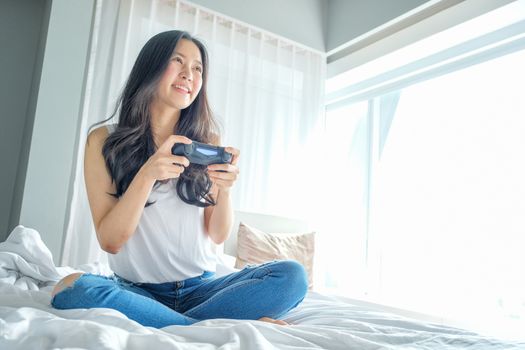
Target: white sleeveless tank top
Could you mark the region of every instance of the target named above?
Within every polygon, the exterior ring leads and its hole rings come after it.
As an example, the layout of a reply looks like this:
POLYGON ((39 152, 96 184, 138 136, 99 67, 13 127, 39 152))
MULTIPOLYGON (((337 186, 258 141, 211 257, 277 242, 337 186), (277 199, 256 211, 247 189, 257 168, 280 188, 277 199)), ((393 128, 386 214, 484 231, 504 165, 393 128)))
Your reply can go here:
MULTIPOLYGON (((156 203, 144 208, 135 232, 128 240, 117 254, 108 254, 109 267, 118 275, 133 282, 152 283, 159 283, 179 281, 198 276, 205 271, 216 271, 216 256, 212 248, 213 243, 206 232, 204 221, 204 209, 186 203, 181 200, 176 191, 177 179, 170 179, 168 182, 152 189, 148 201, 156 203)), ((106 125, 110 134, 114 130, 116 125, 106 125)))

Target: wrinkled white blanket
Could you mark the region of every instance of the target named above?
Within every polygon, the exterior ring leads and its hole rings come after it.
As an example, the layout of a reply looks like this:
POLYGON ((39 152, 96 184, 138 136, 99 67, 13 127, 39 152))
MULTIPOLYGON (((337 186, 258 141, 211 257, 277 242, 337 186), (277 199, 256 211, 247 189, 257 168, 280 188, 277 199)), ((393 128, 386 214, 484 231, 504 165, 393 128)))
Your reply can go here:
POLYGON ((392 314, 369 309, 311 291, 300 306, 290 312, 285 319, 293 325, 281 326, 256 321, 218 319, 203 321, 191 326, 171 326, 160 329, 144 327, 112 309, 89 309, 57 310, 50 307, 50 292, 53 286, 61 277, 76 271, 82 271, 105 274, 111 273, 107 266, 91 264, 74 269, 69 267, 54 267, 51 254, 35 230, 18 226, 11 234, 6 242, 0 243, 0 349, 59 349, 68 348, 93 349, 228 349, 438 349, 525 349, 525 343, 512 342, 489 338, 463 330, 424 323, 392 314))

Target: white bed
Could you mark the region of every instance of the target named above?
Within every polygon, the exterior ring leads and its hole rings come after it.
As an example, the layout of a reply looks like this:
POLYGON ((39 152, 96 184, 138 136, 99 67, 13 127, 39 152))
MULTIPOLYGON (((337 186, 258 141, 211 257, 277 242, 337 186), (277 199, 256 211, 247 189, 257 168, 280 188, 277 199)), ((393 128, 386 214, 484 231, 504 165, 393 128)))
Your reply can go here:
MULTIPOLYGON (((203 321, 191 326, 172 326, 159 329, 144 327, 112 309, 91 309, 55 310, 50 305, 50 291, 60 278, 76 270, 105 274, 112 274, 107 265, 95 264, 82 265, 76 269, 69 267, 55 267, 50 253, 35 230, 18 226, 11 234, 6 242, 0 243, 0 349, 61 349, 66 348, 91 349, 270 349, 525 349, 525 343, 506 341, 483 336, 467 331, 423 322, 373 308, 348 300, 310 292, 302 303, 284 318, 293 325, 282 326, 256 321, 219 319, 203 321)), ((237 213, 235 228, 241 220, 263 230, 286 232, 295 232, 309 228, 306 224, 296 220, 246 213, 237 213)), ((227 263, 218 265, 218 274, 231 272, 231 259, 221 259, 227 263)), ((225 252, 233 254, 235 245, 233 238, 225 244, 225 252)))

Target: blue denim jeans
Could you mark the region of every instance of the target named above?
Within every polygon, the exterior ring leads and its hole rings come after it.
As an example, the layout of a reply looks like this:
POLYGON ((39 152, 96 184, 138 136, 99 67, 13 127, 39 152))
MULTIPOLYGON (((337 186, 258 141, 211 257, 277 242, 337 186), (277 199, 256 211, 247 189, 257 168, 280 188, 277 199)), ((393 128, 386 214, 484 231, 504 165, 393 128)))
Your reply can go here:
POLYGON ((115 275, 109 277, 87 273, 80 276, 73 284, 56 294, 50 302, 53 307, 59 309, 90 308, 110 308, 118 310, 129 318, 145 326, 159 328, 171 325, 189 325, 201 320, 219 318, 242 319, 258 319, 262 317, 280 318, 302 301, 307 291, 308 282, 305 270, 301 264, 290 260, 269 262, 259 265, 250 265, 239 271, 216 279, 215 273, 206 271, 200 276, 180 281, 156 284, 152 283, 133 283, 115 275))

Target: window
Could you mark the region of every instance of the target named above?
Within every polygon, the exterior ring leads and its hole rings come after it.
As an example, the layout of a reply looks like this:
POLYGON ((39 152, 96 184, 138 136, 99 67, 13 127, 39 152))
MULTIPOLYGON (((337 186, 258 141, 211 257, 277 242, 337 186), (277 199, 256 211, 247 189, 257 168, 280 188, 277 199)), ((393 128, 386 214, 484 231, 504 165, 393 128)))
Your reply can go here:
POLYGON ((457 321, 466 326, 507 334, 518 334, 525 326, 525 255, 521 253, 525 244, 525 104, 525 1, 517 1, 406 49, 412 53, 399 62, 400 52, 395 52, 391 61, 386 57, 333 79, 327 83, 328 97, 326 127, 332 150, 332 168, 339 179, 328 184, 329 194, 324 201, 335 204, 336 209, 325 215, 325 235, 322 240, 325 286, 342 294, 457 321), (455 33, 453 43, 446 47, 442 38, 455 33), (484 26, 476 31, 475 24, 484 26))
POLYGON ((481 314, 496 327, 506 319, 525 318, 525 256, 522 252, 525 242, 525 166, 525 91, 521 87, 525 78, 525 50, 403 89, 381 152, 375 166, 371 191, 370 210, 371 220, 370 235, 375 236, 380 278, 377 296, 382 302, 435 315, 477 322, 481 314))

